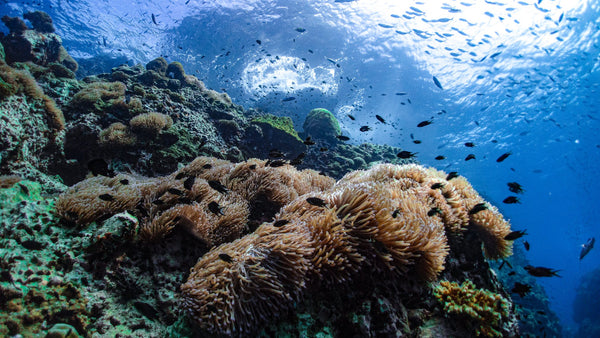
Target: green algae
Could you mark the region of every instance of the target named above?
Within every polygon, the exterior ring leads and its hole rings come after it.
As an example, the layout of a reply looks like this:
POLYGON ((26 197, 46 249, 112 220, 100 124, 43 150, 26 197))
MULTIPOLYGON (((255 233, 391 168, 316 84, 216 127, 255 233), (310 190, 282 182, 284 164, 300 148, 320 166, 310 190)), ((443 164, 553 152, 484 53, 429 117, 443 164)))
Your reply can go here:
POLYGON ((261 124, 266 124, 272 127, 282 131, 290 135, 299 141, 302 142, 297 132, 294 128, 292 119, 289 117, 281 117, 270 114, 266 114, 253 118, 250 123, 261 124))
POLYGON ((341 128, 337 119, 331 112, 323 108, 317 108, 310 111, 305 120, 303 127, 304 131, 307 135, 311 135, 314 139, 336 140, 336 136, 341 134, 341 128))

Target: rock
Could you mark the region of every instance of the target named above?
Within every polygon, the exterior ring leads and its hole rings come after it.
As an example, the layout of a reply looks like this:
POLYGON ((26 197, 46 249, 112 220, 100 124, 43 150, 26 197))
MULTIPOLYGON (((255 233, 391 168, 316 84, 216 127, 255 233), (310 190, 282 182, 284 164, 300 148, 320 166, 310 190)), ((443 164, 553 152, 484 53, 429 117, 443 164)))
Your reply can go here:
POLYGON ((151 61, 146 64, 146 68, 148 71, 152 70, 163 76, 164 76, 168 66, 167 62, 162 56, 151 61))
POLYGON ((55 28, 54 28, 52 19, 47 13, 40 11, 36 11, 34 12, 29 12, 24 14, 23 17, 31 22, 33 29, 39 32, 44 33, 51 33, 55 32, 55 28))
POLYGON ((336 136, 341 134, 341 129, 339 123, 333 114, 326 109, 322 108, 317 108, 310 111, 303 125, 304 133, 311 136, 314 139, 320 139, 332 142, 337 142, 336 136))
POLYGON ((49 330, 45 337, 46 338, 77 338, 81 337, 73 326, 63 323, 57 323, 49 330))
POLYGON ((185 72, 181 63, 179 62, 171 62, 173 63, 169 64, 166 70, 166 73, 168 77, 182 81, 186 80, 185 79, 185 72))

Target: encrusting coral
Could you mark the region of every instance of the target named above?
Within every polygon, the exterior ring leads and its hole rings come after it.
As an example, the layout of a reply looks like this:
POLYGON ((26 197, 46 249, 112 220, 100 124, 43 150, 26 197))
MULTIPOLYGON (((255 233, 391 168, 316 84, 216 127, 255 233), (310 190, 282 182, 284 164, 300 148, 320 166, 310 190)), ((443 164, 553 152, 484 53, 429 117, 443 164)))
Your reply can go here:
POLYGON ((511 230, 500 214, 490 213, 488 217, 476 218, 467 211, 484 200, 463 180, 445 180, 443 173, 416 165, 399 166, 383 164, 366 171, 352 172, 337 182, 335 186, 321 193, 313 192, 300 196, 283 207, 272 222, 263 224, 253 233, 235 241, 214 248, 200 259, 181 288, 184 306, 198 325, 208 332, 229 335, 247 335, 259 326, 271 320, 316 286, 343 285, 359 273, 402 276, 415 275, 424 280, 433 281, 444 267, 444 261, 449 251, 446 232, 459 233, 471 226, 478 227, 480 235, 499 236, 495 241, 483 241, 487 252, 502 256, 510 254, 510 243, 503 239, 511 230), (498 219, 490 222, 492 215, 498 219), (489 245, 500 245, 490 249, 489 245))
POLYGON ((474 320, 476 326, 475 330, 476 336, 497 337, 501 337, 500 326, 502 319, 507 317, 509 313, 509 302, 500 295, 489 291, 475 288, 475 286, 469 279, 460 285, 455 282, 451 282, 444 280, 439 283, 434 289, 434 295, 443 306, 445 311, 452 314, 456 314, 465 315, 474 320))

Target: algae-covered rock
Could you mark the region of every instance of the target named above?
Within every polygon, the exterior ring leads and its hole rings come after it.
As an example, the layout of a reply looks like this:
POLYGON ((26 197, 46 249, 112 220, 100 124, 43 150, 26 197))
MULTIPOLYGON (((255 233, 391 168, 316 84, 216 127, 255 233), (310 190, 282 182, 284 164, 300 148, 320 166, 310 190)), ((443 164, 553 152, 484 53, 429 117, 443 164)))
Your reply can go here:
POLYGON ((287 117, 280 117, 268 114, 255 117, 251 121, 251 126, 246 129, 246 141, 248 146, 255 157, 268 157, 269 150, 276 149, 294 156, 306 150, 306 147, 294 128, 291 118, 287 117), (253 129, 252 125, 258 127, 253 129))
POLYGON ((314 139, 321 139, 336 142, 336 136, 341 134, 341 129, 339 123, 333 114, 326 109, 322 108, 317 108, 310 111, 304 122, 303 127, 305 134, 310 136, 314 139))
POLYGON ((164 75, 167 69, 168 65, 167 61, 162 57, 160 57, 151 61, 146 64, 146 68, 149 72, 151 70, 156 72, 161 75, 164 75))
POLYGON ((61 323, 57 323, 49 330, 45 337, 46 338, 77 338, 81 337, 77 332, 77 330, 72 326, 67 324, 61 323))
POLYGON ((166 69, 166 73, 170 78, 180 80, 185 80, 185 72, 183 67, 181 63, 179 62, 171 62, 166 69))

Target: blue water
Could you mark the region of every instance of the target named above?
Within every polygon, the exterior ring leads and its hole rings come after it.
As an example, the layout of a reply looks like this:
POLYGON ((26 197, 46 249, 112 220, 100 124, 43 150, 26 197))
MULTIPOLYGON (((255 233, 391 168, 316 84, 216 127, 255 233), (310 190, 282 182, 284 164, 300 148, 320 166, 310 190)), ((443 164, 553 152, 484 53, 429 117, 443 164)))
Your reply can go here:
POLYGON ((600 5, 598 1, 551 0, 493 1, 404 1, 362 0, 345 2, 285 0, 211 1, 186 0, 170 1, 4 1, 0 5, 0 13, 20 17, 24 12, 40 9, 50 13, 69 53, 80 60, 101 55, 144 63, 158 56, 182 63, 187 72, 197 76, 214 89, 227 91, 236 103, 292 117, 299 130, 306 114, 314 107, 325 107, 336 114, 351 142, 387 143, 418 153, 418 160, 427 165, 462 174, 511 221, 513 229, 527 229, 531 250, 526 253, 532 265, 560 269, 562 278, 540 279, 565 330, 575 331, 572 304, 580 277, 600 265, 600 251, 596 247, 583 261, 578 260, 580 245, 593 236, 600 239, 598 206, 600 142, 597 130, 600 126, 600 5), (521 204, 503 204, 503 199, 510 195, 506 182, 517 181, 527 190, 520 196, 521 204), (495 160, 506 151, 512 154, 501 164, 495 160), (433 124, 418 129, 417 123, 431 119, 433 124), (443 90, 434 85, 433 76, 440 80, 443 90), (388 124, 377 122, 375 114, 382 116, 388 124), (362 125, 371 126, 371 131, 359 132, 362 125), (464 147, 465 142, 475 142, 474 148, 464 147), (447 159, 439 161, 433 158, 443 154, 447 159), (464 161, 470 152, 477 158, 464 161), (356 117, 356 121, 349 120, 347 113, 356 117), (285 97, 296 98, 283 103, 285 97))

